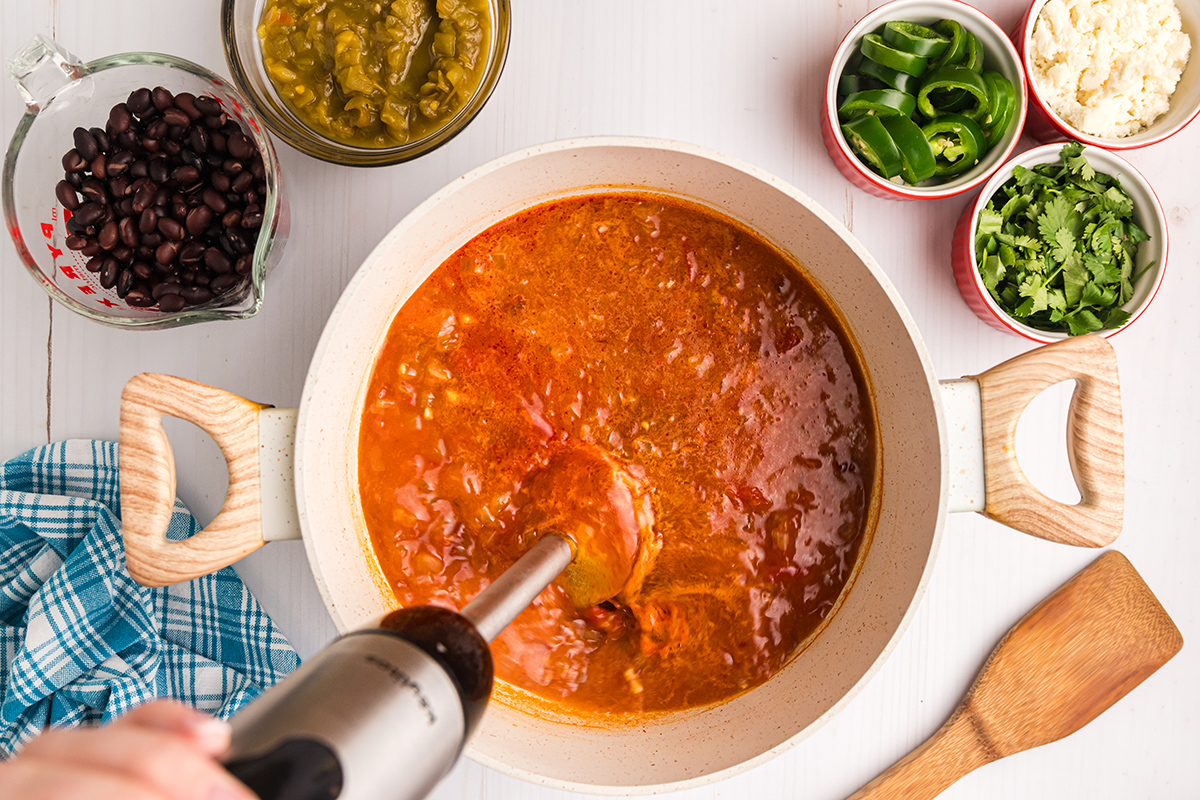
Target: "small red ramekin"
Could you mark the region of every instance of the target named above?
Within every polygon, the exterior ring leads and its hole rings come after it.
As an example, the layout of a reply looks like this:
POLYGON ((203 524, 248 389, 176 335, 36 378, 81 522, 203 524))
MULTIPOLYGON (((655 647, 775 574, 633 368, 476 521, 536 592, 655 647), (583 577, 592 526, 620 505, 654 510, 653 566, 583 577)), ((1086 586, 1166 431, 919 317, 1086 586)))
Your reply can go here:
POLYGON ((971 190, 989 178, 1012 154, 1025 123, 1028 98, 1025 75, 1020 59, 1008 35, 988 16, 972 6, 958 0, 895 0, 868 13, 850 29, 835 52, 827 78, 820 122, 823 142, 836 167, 852 184, 869 193, 889 199, 943 199, 971 190), (887 180, 860 162, 846 143, 837 120, 837 84, 848 59, 863 37, 888 21, 903 20, 929 25, 942 19, 954 19, 980 38, 985 50, 987 68, 994 69, 1010 81, 1017 93, 1017 107, 1009 130, 997 145, 989 150, 979 164, 961 175, 943 183, 912 186, 887 180))
MULTIPOLYGON (((1042 145, 1026 151, 1006 164, 992 176, 972 203, 966 206, 956 224, 951 245, 951 261, 956 282, 963 299, 980 319, 995 329, 1044 343, 1068 339, 1069 333, 1045 331, 1025 325, 1000 308, 984 284, 976 264, 975 231, 980 212, 1000 187, 1012 177, 1016 165, 1031 167, 1038 164, 1059 162, 1062 145, 1056 143, 1042 145)), ((1154 266, 1144 272, 1134 285, 1134 296, 1122 307, 1132 315, 1121 327, 1098 332, 1107 338, 1125 329, 1143 314, 1157 294, 1164 276, 1169 247, 1167 224, 1161 204, 1149 183, 1129 162, 1114 153, 1102 149, 1084 146, 1084 154, 1095 170, 1116 177, 1134 202, 1134 219, 1151 237, 1139 247, 1136 269, 1141 270, 1153 261, 1154 266)))
POLYGON ((1190 34, 1192 48, 1188 63, 1172 96, 1169 110, 1143 131, 1128 137, 1106 138, 1090 135, 1072 126, 1050 108, 1039 92, 1032 65, 1031 43, 1034 26, 1043 7, 1049 0, 1033 0, 1011 37, 1018 53, 1028 87, 1029 109, 1026 133, 1042 142, 1077 140, 1089 146, 1112 150, 1121 150, 1145 147, 1163 141, 1186 127, 1200 112, 1200 25, 1200 0, 1175 0, 1184 32, 1190 34))

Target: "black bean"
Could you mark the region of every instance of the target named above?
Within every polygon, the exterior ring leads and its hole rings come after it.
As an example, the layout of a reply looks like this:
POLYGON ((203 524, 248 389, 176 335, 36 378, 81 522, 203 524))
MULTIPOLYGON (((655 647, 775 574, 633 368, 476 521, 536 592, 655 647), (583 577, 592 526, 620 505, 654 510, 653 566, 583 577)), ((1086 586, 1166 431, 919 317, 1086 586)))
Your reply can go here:
POLYGON ((98 235, 98 240, 101 246, 105 250, 112 250, 117 244, 119 240, 118 225, 117 221, 108 221, 101 229, 98 235))
POLYGON ((68 234, 83 234, 86 230, 87 226, 84 225, 78 220, 77 215, 72 215, 66 222, 65 227, 68 234))
POLYGON ((240 226, 244 229, 256 229, 261 226, 263 219, 263 215, 260 210, 243 214, 240 226))
POLYGON ((124 244, 120 244, 111 251, 112 256, 122 263, 129 263, 132 259, 132 249, 124 244))
POLYGON ((180 92, 175 95, 175 106, 186 114, 191 120, 200 119, 203 115, 195 105, 196 97, 192 94, 188 92, 180 92))
POLYGON ((143 262, 134 262, 131 268, 134 274, 141 280, 150 280, 153 275, 153 270, 149 265, 143 262))
POLYGON ((196 272, 193 279, 193 283, 198 286, 208 287, 211 281, 211 276, 206 272, 201 270, 196 272))
POLYGON ((124 299, 127 304, 134 307, 150 307, 155 305, 155 300, 143 291, 135 289, 129 292, 124 299))
POLYGON ((174 241, 166 241, 157 247, 155 254, 155 260, 160 264, 167 265, 173 263, 179 252, 180 246, 178 242, 174 241))
POLYGON ((171 201, 172 194, 169 188, 161 185, 155 193, 152 203, 155 208, 165 209, 171 201))
POLYGON ((250 255, 243 255, 237 259, 234 269, 238 275, 245 275, 250 273, 253 263, 250 255))
POLYGON ((258 202, 260 198, 259 193, 253 189, 249 189, 244 193, 243 198, 246 205, 243 212, 249 212, 252 210, 261 210, 258 205, 258 202))
POLYGON ((214 189, 219 192, 224 193, 229 191, 232 184, 232 180, 228 175, 223 172, 215 172, 210 175, 210 181, 214 189))
POLYGON ((56 186, 56 195, 60 203, 67 209, 73 211, 77 210, 81 204, 77 193, 74 186, 65 180, 60 180, 56 186))
POLYGON ((190 210, 186 218, 186 228, 188 232, 194 236, 199 236, 206 231, 213 218, 213 211, 206 205, 202 204, 195 207, 190 210))
POLYGON ((89 259, 85 264, 85 268, 90 272, 94 273, 99 272, 106 257, 98 255, 89 259))
POLYGON ((141 244, 149 248, 152 250, 162 244, 166 239, 156 230, 141 236, 141 244))
POLYGON ((216 131, 211 131, 209 135, 210 139, 210 144, 213 150, 218 153, 226 153, 228 138, 222 132, 216 131))
POLYGON ((207 153, 210 145, 211 136, 206 128, 197 126, 191 129, 187 140, 196 154, 203 155, 207 153))
POLYGON ((158 304, 161 311, 169 313, 177 312, 183 309, 186 305, 185 301, 179 294, 173 293, 164 293, 158 299, 158 304))
POLYGON ((79 172, 64 172, 64 179, 74 187, 78 189, 82 184, 84 177, 83 173, 79 172))
POLYGON ((99 154, 99 149, 96 141, 93 135, 86 129, 82 127, 76 127, 73 133, 73 137, 75 146, 75 150, 85 161, 89 162, 99 154))
POLYGON ((196 277, 198 273, 195 269, 187 269, 178 274, 183 285, 194 285, 196 277))
POLYGON ((119 297, 123 299, 128 295, 133 285, 134 273, 129 269, 124 269, 119 274, 116 284, 116 291, 119 297))
POLYGON ((83 182, 80 188, 80 192, 86 200, 93 202, 105 204, 109 202, 109 195, 106 187, 100 180, 93 178, 86 178, 83 182))
POLYGON ((81 205, 75 213, 73 218, 79 225, 86 226, 93 225, 103 217, 104 213, 104 206, 98 203, 92 202, 88 202, 81 205))
POLYGON ((104 153, 100 153, 92 161, 90 165, 91 171, 95 177, 105 180, 108 176, 106 165, 107 165, 107 158, 104 153))
POLYGON ((140 138, 135 129, 131 128, 116 136, 116 141, 119 146, 124 149, 135 153, 141 151, 140 142, 140 138))
POLYGON ((146 184, 134 194, 133 205, 133 209, 140 214, 143 210, 152 206, 155 193, 157 191, 152 184, 146 184))
POLYGON ((106 162, 107 173, 110 178, 115 178, 121 176, 130 166, 133 162, 133 155, 127 151, 123 150, 117 150, 107 157, 106 162))
MULTIPOLYGON (((134 217, 129 216, 122 218, 119 224, 119 230, 121 241, 128 247, 133 248, 137 247, 140 242, 139 231, 141 226, 135 225, 134 217)), ((153 212, 148 209, 143 212, 143 217, 147 211, 153 216, 153 212)))
POLYGON ((194 103, 195 107, 202 115, 209 116, 217 114, 221 112, 221 107, 218 101, 211 97, 202 95, 195 98, 194 103))
POLYGON ((179 108, 171 107, 163 111, 163 119, 168 124, 174 128, 185 129, 190 125, 191 119, 187 113, 179 108))
POLYGON ((212 299, 214 295, 212 291, 205 287, 193 286, 183 288, 180 293, 184 300, 193 305, 203 303, 212 299))
POLYGON ((178 156, 182 149, 182 148, 178 141, 170 138, 166 138, 161 141, 160 146, 161 151, 172 157, 178 156))
POLYGON ((147 245, 143 242, 133 249, 133 257, 140 260, 147 261, 153 260, 154 254, 154 249, 147 245))
POLYGON ((224 161, 222 165, 222 171, 233 178, 239 175, 245 170, 245 166, 241 161, 231 158, 224 161))
POLYGON ((89 162, 78 150, 73 148, 66 153, 62 159, 62 166, 65 171, 71 173, 81 172, 87 168, 89 162))
POLYGON ((219 192, 212 188, 205 188, 201 196, 203 201, 212 211, 218 214, 223 214, 228 208, 228 204, 224 197, 219 192))
POLYGON ((183 186, 188 186, 200 178, 200 171, 196 166, 185 165, 177 167, 171 172, 171 177, 183 186))
POLYGON ((255 152, 255 148, 253 144, 247 136, 239 131, 229 136, 228 141, 228 150, 231 156, 237 159, 249 159, 255 152))
POLYGON ((157 226, 158 216, 153 207, 147 207, 141 213, 137 225, 139 231, 145 235, 155 230, 157 226))
POLYGON ((169 130, 169 126, 163 119, 158 119, 151 123, 146 129, 146 135, 156 140, 160 140, 167 136, 169 130))
POLYGON ((223 127, 228 120, 226 114, 222 112, 218 114, 206 116, 204 122, 207 127, 211 129, 219 129, 223 127))
POLYGON ((152 108, 152 98, 150 89, 146 88, 140 88, 131 93, 126 103, 127 110, 141 117, 152 108))
POLYGON ((201 262, 204 257, 205 247, 203 243, 195 240, 185 244, 180 253, 178 260, 181 265, 190 266, 201 262))
POLYGON ((227 255, 220 250, 214 247, 209 247, 204 254, 204 260, 207 267, 213 272, 219 274, 229 273, 233 267, 233 263, 227 255))
POLYGON ((250 170, 256 179, 261 180, 265 179, 265 165, 261 156, 256 154, 250 165, 250 170))
POLYGON ((130 197, 124 197, 113 206, 123 217, 132 217, 136 215, 133 209, 133 199, 130 197))
POLYGON ((100 282, 102 287, 107 288, 111 288, 115 285, 119 271, 119 264, 115 258, 109 258, 104 261, 100 274, 100 282))
POLYGON ((177 294, 181 287, 178 281, 172 276, 168 276, 158 283, 153 284, 151 288, 151 294, 156 300, 161 298, 164 294, 173 293, 177 294))
POLYGON ((199 172, 203 166, 204 162, 200 155, 190 148, 184 148, 178 155, 180 161, 184 164, 193 167, 199 172))
POLYGON ((154 153, 158 152, 161 146, 159 139, 148 136, 141 137, 140 144, 143 150, 150 153, 154 153))
POLYGON ((110 140, 108 135, 102 128, 96 127, 91 127, 89 132, 96 142, 100 153, 107 153, 110 149, 110 140))
POLYGON ((174 102, 174 97, 172 93, 161 85, 153 89, 152 94, 152 100, 154 107, 161 111, 165 111, 173 106, 174 102))
POLYGON ((169 240, 173 242, 180 242, 184 239, 185 227, 175 220, 169 217, 163 217, 158 220, 157 225, 158 230, 169 240))
POLYGON ((93 238, 89 238, 83 247, 79 249, 80 253, 85 256, 91 257, 102 253, 103 251, 97 240, 93 238))
POLYGON ((231 186, 232 191, 240 194, 249 188, 253 181, 253 177, 251 173, 247 172, 243 172, 233 179, 231 186))
POLYGON ((128 108, 125 104, 119 103, 111 108, 109 115, 109 126, 113 134, 118 135, 128 130, 132 122, 132 117, 128 108))
POLYGON ((240 224, 242 215, 240 211, 236 210, 231 210, 222 217, 221 224, 227 228, 236 226, 240 224))
POLYGON ((145 160, 137 160, 130 165, 129 174, 134 178, 144 178, 149 176, 149 163, 145 160))
POLYGON ((209 285, 210 290, 216 294, 220 294, 232 288, 237 285, 243 280, 242 276, 235 273, 226 273, 228 274, 218 275, 212 279, 209 285))

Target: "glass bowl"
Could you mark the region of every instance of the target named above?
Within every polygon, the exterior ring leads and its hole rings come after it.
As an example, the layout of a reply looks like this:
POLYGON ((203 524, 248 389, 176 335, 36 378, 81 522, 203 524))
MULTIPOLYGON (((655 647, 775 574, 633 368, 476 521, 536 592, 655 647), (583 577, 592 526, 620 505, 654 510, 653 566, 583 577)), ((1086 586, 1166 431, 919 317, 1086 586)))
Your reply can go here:
POLYGON ((469 101, 441 127, 424 137, 401 145, 378 148, 362 147, 333 140, 315 131, 299 118, 278 95, 263 66, 257 30, 266 0, 222 0, 221 25, 226 59, 234 81, 250 100, 259 116, 272 132, 305 154, 336 164, 362 167, 385 166, 407 161, 434 150, 457 135, 482 109, 497 84, 507 56, 510 26, 509 0, 489 0, 492 21, 489 46, 489 58, 479 85, 469 101))
POLYGON ((23 264, 43 289, 60 304, 96 322, 126 329, 160 329, 213 320, 252 317, 261 308, 265 273, 277 263, 289 230, 288 208, 282 190, 280 168, 272 145, 254 113, 240 93, 221 78, 196 64, 161 53, 123 53, 84 63, 53 42, 38 36, 7 64, 25 103, 27 111, 18 124, 5 157, 3 177, 3 206, 6 224, 23 264), (235 119, 256 144, 264 162, 266 190, 262 221, 247 280, 238 289, 176 312, 164 312, 156 307, 133 308, 121 300, 114 289, 101 286, 98 274, 85 270, 88 257, 66 247, 68 213, 56 196, 56 186, 63 178, 62 155, 72 148, 74 128, 104 127, 111 107, 126 100, 138 87, 158 87, 215 98, 230 119, 235 119))

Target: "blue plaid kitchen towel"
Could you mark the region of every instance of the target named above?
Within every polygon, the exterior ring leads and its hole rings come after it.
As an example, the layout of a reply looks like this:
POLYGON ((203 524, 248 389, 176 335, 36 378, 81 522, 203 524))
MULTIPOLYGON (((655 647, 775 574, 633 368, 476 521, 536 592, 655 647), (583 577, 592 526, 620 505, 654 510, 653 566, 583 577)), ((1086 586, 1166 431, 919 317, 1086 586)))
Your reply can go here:
MULTIPOLYGON (((60 727, 106 722, 150 698, 171 697, 224 718, 300 664, 297 655, 230 567, 182 585, 151 589, 134 582, 126 570, 120 530, 117 443, 74 439, 36 448, 0 466, 0 706, 0 757, 11 755, 47 726, 60 727)), ((179 540, 197 532, 200 525, 177 500, 167 537, 179 540)))

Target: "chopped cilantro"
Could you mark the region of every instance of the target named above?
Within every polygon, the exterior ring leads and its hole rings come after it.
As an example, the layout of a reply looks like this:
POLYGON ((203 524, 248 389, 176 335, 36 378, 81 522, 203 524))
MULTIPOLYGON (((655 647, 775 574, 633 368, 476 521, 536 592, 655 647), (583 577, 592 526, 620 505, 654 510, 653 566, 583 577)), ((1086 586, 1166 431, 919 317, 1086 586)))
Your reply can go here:
POLYGON ((1028 168, 1015 166, 1013 177, 996 192, 981 212, 974 238, 984 285, 1003 310, 1033 328, 1077 335, 1118 327, 1131 317, 1120 307, 1133 297, 1133 283, 1141 273, 1133 274, 1139 244, 1150 236, 1132 220, 1133 202, 1115 177, 1096 172, 1083 154, 1083 145, 1073 141, 1062 148, 1061 161, 1028 168))

